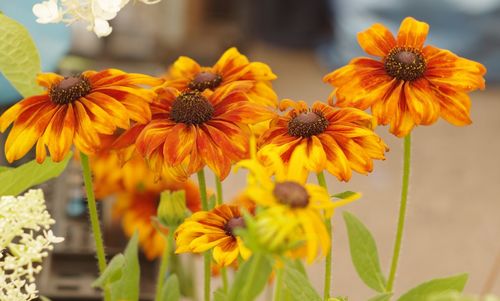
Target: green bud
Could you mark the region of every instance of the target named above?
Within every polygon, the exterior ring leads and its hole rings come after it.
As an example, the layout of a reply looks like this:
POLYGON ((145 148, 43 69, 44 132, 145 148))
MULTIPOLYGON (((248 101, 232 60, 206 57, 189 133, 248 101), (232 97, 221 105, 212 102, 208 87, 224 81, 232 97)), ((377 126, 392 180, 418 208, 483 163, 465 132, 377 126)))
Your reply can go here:
POLYGON ((187 215, 187 211, 185 194, 184 190, 171 192, 172 191, 165 191, 161 193, 160 202, 157 211, 157 215, 160 222, 166 226, 171 226, 175 227, 181 224, 184 220, 187 215))

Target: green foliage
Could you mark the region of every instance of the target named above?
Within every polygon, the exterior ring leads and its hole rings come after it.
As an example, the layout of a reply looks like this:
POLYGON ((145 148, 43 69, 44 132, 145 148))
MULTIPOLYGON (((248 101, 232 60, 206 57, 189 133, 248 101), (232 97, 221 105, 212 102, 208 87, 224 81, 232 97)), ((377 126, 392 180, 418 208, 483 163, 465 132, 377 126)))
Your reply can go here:
POLYGON ((42 89, 36 84, 36 75, 41 72, 40 58, 36 47, 29 33, 23 25, 12 19, 0 13, 0 71, 17 90, 21 94, 25 97, 41 93, 42 89))
POLYGON ((332 198, 343 199, 349 198, 359 194, 360 193, 358 193, 351 191, 346 191, 332 195, 331 196, 332 198))
POLYGON ((343 216, 347 227, 350 249, 352 260, 358 274, 365 284, 376 291, 381 293, 385 292, 386 282, 381 269, 376 244, 373 237, 367 228, 363 225, 361 221, 352 214, 344 211, 343 216))
POLYGON ((93 284, 94 287, 109 288, 111 292, 111 301, 135 301, 139 300, 140 270, 138 256, 138 233, 136 232, 129 242, 125 250, 124 254, 118 254, 111 260, 106 269, 98 279, 93 284))
POLYGON ((434 279, 427 282, 423 283, 412 289, 400 297, 397 301, 430 301, 430 298, 436 298, 437 295, 449 293, 453 291, 458 292, 462 291, 466 283, 468 278, 468 274, 463 274, 451 277, 434 279))
POLYGON ((253 254, 249 260, 243 263, 236 274, 233 284, 229 292, 227 300, 230 301, 250 301, 255 299, 264 289, 267 283, 272 270, 272 259, 262 253, 258 252, 253 254))
POLYGON ((161 301, 179 301, 181 295, 179 281, 178 277, 174 274, 173 274, 169 276, 167 280, 163 286, 161 293, 160 298, 161 301))
POLYGON ((220 287, 215 291, 213 296, 214 301, 226 301, 228 297, 226 293, 224 291, 222 287, 220 287))
POLYGON ((283 289, 290 292, 289 296, 291 297, 291 300, 302 301, 302 300, 315 301, 319 301, 323 300, 313 287, 305 273, 305 271, 301 270, 300 266, 295 263, 287 262, 284 268, 283 281, 283 289))
POLYGON ((0 196, 5 195, 17 195, 31 187, 40 184, 58 176, 63 172, 72 156, 71 151, 62 162, 56 163, 52 162, 48 157, 42 164, 39 164, 34 160, 15 168, 7 168, 3 167, 0 171, 0 196))
POLYGON ((385 293, 373 297, 368 300, 369 301, 389 301, 391 297, 394 294, 390 293, 385 293))
POLYGON ((2 173, 3 172, 12 169, 10 167, 2 166, 0 166, 0 173, 2 173))

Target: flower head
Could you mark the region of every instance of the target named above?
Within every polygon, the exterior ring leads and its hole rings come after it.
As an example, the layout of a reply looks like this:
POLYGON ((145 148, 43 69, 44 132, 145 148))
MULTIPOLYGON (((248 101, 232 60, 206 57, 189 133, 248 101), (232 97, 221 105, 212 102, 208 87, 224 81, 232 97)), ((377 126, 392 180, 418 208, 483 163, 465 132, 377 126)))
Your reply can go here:
POLYGON ((429 25, 407 16, 402 22, 396 39, 386 27, 380 24, 375 24, 367 30, 358 34, 358 42, 365 52, 379 58, 378 60, 369 58, 355 58, 347 65, 325 76, 324 80, 335 87, 331 96, 336 98, 335 104, 342 107, 351 106, 364 110, 370 108, 380 124, 390 124, 390 132, 399 137, 406 136, 417 125, 429 125, 435 123, 440 116, 447 121, 458 126, 470 124, 470 100, 467 93, 477 89, 485 89, 484 75, 487 69, 481 64, 458 56, 449 51, 424 44, 429 29, 429 25))
POLYGON ((223 204, 210 211, 200 211, 187 218, 184 223, 180 225, 175 234, 175 237, 177 246, 176 253, 182 253, 187 252, 200 253, 213 248, 213 257, 217 264, 223 266, 228 266, 235 262, 239 255, 244 259, 250 258, 250 250, 245 247, 240 237, 236 234, 235 229, 245 227, 245 222, 238 207, 223 204))
POLYGON ((363 111, 353 108, 337 108, 318 102, 314 103, 310 110, 304 101, 295 102, 291 100, 284 100, 279 104, 282 110, 293 108, 283 116, 278 116, 272 120, 270 128, 261 136, 259 156, 264 157, 271 153, 278 153, 285 163, 289 162, 292 155, 299 153, 307 170, 316 172, 320 172, 326 169, 340 180, 346 181, 351 178, 352 170, 365 174, 373 170, 373 159, 384 159, 384 153, 387 148, 385 144, 379 136, 373 132, 373 117, 363 111))
POLYGON ((36 22, 43 24, 50 23, 57 23, 61 21, 63 17, 61 8, 59 8, 57 4, 57 0, 50 0, 48 1, 44 1, 41 3, 35 4, 32 9, 34 14, 37 18, 36 22))
POLYGON ((7 110, 0 118, 0 131, 4 132, 12 123, 14 124, 7 139, 5 146, 6 157, 9 163, 24 156, 36 143, 36 160, 40 163, 45 160, 48 148, 53 161, 58 162, 62 160, 69 151, 70 147, 74 144, 78 150, 88 155, 96 153, 100 148, 101 141, 99 134, 111 135, 118 128, 128 129, 131 120, 141 123, 147 123, 151 117, 149 104, 157 95, 153 92, 138 85, 156 85, 161 84, 161 80, 142 74, 129 74, 113 68, 99 72, 93 71, 87 71, 78 76, 64 77, 51 73, 40 74, 37 79, 39 85, 47 89, 44 93, 26 98, 22 100, 7 110))
POLYGON ((34 276, 40 272, 42 268, 40 264, 43 258, 48 256, 48 251, 53 250, 53 244, 63 242, 63 238, 54 236, 49 227, 55 223, 46 210, 45 202, 42 190, 30 190, 25 195, 17 197, 3 195, 0 199, 0 231, 3 235, 0 235, 0 300, 12 301, 31 300, 36 298, 37 291, 34 276))
POLYGON ((269 106, 276 106, 277 97, 271 86, 271 81, 277 78, 266 64, 258 62, 250 62, 247 57, 239 53, 239 51, 234 47, 227 50, 212 67, 205 67, 201 66, 195 61, 187 57, 182 56, 171 66, 166 76, 167 85, 178 89, 182 91, 189 89, 190 90, 204 91, 205 89, 216 90, 230 83, 241 81, 250 81, 251 83, 246 90, 249 100, 258 103, 269 106))

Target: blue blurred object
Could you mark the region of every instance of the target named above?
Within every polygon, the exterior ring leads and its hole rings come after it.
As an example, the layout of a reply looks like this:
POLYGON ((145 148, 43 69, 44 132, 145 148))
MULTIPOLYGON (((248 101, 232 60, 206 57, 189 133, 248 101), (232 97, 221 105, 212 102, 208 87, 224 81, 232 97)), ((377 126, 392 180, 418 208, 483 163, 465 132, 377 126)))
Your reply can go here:
POLYGON ((329 0, 333 11, 334 40, 332 44, 320 48, 320 54, 327 62, 331 69, 339 67, 347 63, 353 58, 359 56, 368 56, 360 47, 357 41, 357 33, 366 29, 375 23, 383 23, 396 35, 401 21, 407 16, 411 16, 419 20, 427 22, 431 28, 425 44, 449 50, 459 55, 480 62, 488 68, 487 81, 500 81, 500 33, 498 29, 500 25, 500 0, 444 0, 440 1, 430 0, 334 0, 329 0))
MULTIPOLYGON (((41 58, 42 70, 45 72, 55 71, 61 58, 67 53, 70 47, 70 29, 63 24, 42 24, 36 23, 36 18, 32 11, 33 5, 42 1, 40 0, 24 0, 20 1, 0 1, 0 9, 6 16, 10 17, 23 24, 29 31, 40 53, 41 58)), ((16 101, 22 98, 20 95, 5 78, 4 76, 0 74, 0 105, 5 105, 16 101)))

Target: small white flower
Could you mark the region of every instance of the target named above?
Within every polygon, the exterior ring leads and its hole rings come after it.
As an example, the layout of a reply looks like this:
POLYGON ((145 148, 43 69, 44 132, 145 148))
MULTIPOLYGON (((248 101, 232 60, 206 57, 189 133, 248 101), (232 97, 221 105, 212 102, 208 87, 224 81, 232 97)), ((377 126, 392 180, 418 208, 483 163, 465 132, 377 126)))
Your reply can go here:
POLYGON ((94 24, 93 30, 98 37, 102 37, 107 36, 112 32, 112 27, 110 26, 108 21, 101 19, 95 19, 94 24))
POLYGON ((59 23, 62 19, 62 14, 61 10, 58 6, 57 0, 48 0, 50 1, 45 1, 41 3, 35 4, 32 9, 34 15, 38 18, 36 21, 43 24, 52 23, 59 23))

